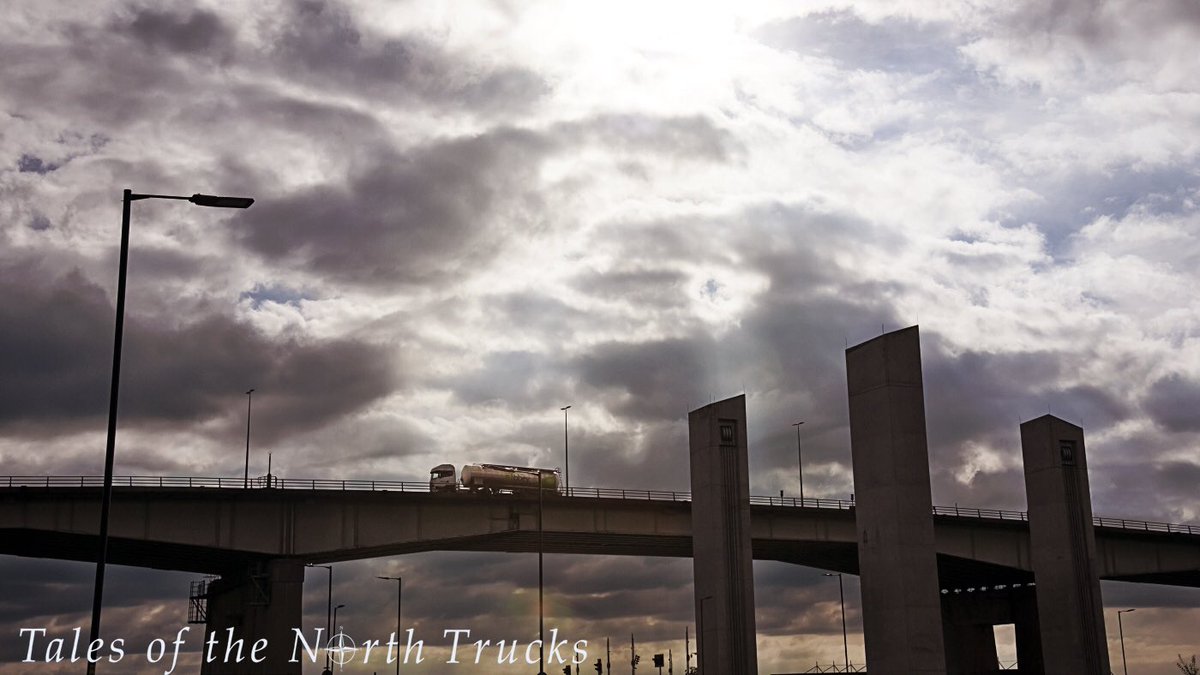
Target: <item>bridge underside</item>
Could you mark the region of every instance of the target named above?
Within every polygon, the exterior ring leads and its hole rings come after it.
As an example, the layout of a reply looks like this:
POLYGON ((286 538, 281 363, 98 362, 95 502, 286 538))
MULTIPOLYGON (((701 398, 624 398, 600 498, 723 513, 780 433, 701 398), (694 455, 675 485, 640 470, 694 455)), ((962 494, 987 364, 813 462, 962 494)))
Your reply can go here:
MULTIPOLYGON (((110 539, 109 563, 202 574, 228 574, 277 557, 201 546, 118 538, 110 539)), ((537 532, 520 530, 406 543, 295 557, 302 562, 323 563, 436 551, 531 553, 537 552, 537 532)), ((545 552, 555 554, 639 556, 690 558, 691 537, 681 536, 546 532, 544 538, 545 552)), ((859 573, 857 554, 854 543, 830 542, 793 542, 753 539, 753 559, 777 561, 854 575, 859 573)), ((94 562, 97 545, 96 536, 23 529, 0 529, 0 553, 28 557, 94 562)), ((1030 571, 944 554, 938 554, 939 584, 946 589, 1028 584, 1034 580, 1030 571)), ((1194 587, 1200 587, 1200 571, 1107 577, 1113 580, 1194 587)))

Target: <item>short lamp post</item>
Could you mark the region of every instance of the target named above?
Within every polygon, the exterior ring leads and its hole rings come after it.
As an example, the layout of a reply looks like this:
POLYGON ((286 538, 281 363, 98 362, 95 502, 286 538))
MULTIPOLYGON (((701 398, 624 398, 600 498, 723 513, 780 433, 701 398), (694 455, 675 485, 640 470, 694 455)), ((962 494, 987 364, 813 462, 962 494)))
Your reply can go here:
MULTIPOLYGON (((246 209, 255 201, 250 198, 195 194, 190 197, 170 195, 140 194, 125 188, 123 192, 122 224, 116 304, 116 312, 105 462, 105 468, 99 531, 99 545, 89 639, 89 646, 99 639, 103 590, 108 550, 109 528, 109 515, 111 505, 119 382, 128 258, 131 205, 133 201, 152 199, 183 200, 199 206, 246 209)), ((87 671, 90 675, 95 673, 95 663, 89 660, 87 671)))
POLYGON ((559 409, 564 413, 564 486, 566 495, 570 496, 569 469, 569 454, 568 423, 567 412, 572 406, 568 405, 559 409))
POLYGON ((798 457, 799 483, 800 499, 801 507, 805 506, 804 505, 803 463, 802 448, 801 444, 800 427, 804 422, 800 421, 792 424, 796 428, 798 457))
POLYGON ((1123 610, 1118 610, 1117 614, 1118 618, 1120 642, 1121 646, 1122 660, 1124 675, 1128 675, 1128 671, 1126 659, 1123 631, 1122 619, 1121 615, 1125 613, 1130 613, 1136 611, 1136 609, 1127 609, 1123 610))
POLYGON ((250 447, 251 416, 252 395, 256 389, 252 388, 245 392, 247 396, 247 415, 245 453, 244 490, 249 487, 248 475, 249 471, 250 447))

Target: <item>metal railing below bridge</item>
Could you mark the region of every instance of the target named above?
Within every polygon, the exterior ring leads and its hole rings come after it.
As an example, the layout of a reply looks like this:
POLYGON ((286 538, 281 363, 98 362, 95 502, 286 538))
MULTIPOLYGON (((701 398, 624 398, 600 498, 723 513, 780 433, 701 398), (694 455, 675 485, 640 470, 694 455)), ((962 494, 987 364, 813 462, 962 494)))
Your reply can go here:
MULTIPOLYGON (((429 482, 420 481, 394 481, 281 478, 277 476, 262 476, 250 479, 250 488, 265 489, 367 491, 430 492, 429 482)), ((245 487, 244 479, 215 477, 114 476, 113 485, 121 487, 241 489, 245 487)), ((559 493, 574 497, 683 502, 691 502, 690 492, 612 488, 573 488, 559 493)), ((103 487, 103 476, 0 476, 0 487, 54 488, 103 487)), ((1093 516, 1093 523, 1097 527, 1154 532, 1200 535, 1200 525, 1170 523, 1098 516, 1093 516)), ((853 509, 856 502, 835 499, 764 496, 750 496, 750 502, 755 505, 845 510, 853 509)), ((1020 511, 954 506, 933 506, 933 515, 1008 521, 1028 521, 1027 513, 1020 511)))

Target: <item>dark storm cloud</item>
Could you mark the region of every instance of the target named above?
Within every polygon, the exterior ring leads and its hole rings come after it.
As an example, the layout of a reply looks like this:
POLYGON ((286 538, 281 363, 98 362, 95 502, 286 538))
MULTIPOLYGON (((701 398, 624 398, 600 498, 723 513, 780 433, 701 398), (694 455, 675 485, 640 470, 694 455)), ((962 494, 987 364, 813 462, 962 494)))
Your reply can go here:
MULTIPOLYGON (((952 349, 938 333, 928 330, 922 337, 922 349, 927 428, 936 499, 1001 508, 1024 508, 1024 483, 1021 468, 1020 424, 1048 412, 1097 433, 1130 417, 1133 408, 1120 398, 1120 392, 1071 383, 1087 354, 1035 351, 996 353, 952 349), (974 460, 970 448, 973 443, 1001 455, 1004 467, 979 466, 964 485, 956 474, 974 460)), ((1098 448, 1089 453, 1096 458, 1098 448)))
MULTIPOLYGON (((75 627, 81 627, 86 641, 95 568, 93 564, 74 562, 0 556, 0 663, 14 663, 23 658, 29 639, 18 634, 21 628, 46 628, 51 637, 65 637, 69 651, 75 627)), ((193 575, 110 565, 106 571, 104 627, 106 635, 125 637, 127 644, 144 646, 153 638, 172 636, 186 623, 188 582, 193 575)))
POLYGON ((659 117, 642 114, 603 114, 575 121, 562 123, 553 128, 552 132, 567 142, 595 144, 605 148, 626 151, 649 152, 654 154, 719 162, 729 159, 734 152, 741 150, 741 146, 730 132, 715 125, 709 118, 699 115, 689 116, 659 117))
POLYGON ((678 417, 688 401, 694 401, 706 397, 706 370, 716 357, 716 344, 702 336, 691 339, 675 338, 638 343, 610 342, 595 345, 577 360, 575 366, 583 382, 598 389, 615 391, 619 396, 608 403, 608 409, 624 417, 644 421, 678 417))
POLYGON ((268 199, 232 219, 232 233, 255 252, 271 260, 302 266, 331 279, 369 285, 426 282, 446 277, 491 258, 503 236, 519 236, 521 230, 504 232, 488 223, 501 210, 514 217, 513 228, 535 228, 541 215, 536 213, 538 198, 529 186, 535 182, 535 169, 550 147, 543 137, 527 131, 502 128, 477 136, 436 143, 404 153, 380 150, 354 170, 345 185, 331 183, 268 199))
MULTIPOLYGON (((0 599, 0 625, 9 624, 34 617, 79 614, 89 611, 95 568, 94 564, 77 562, 0 556, 0 599)), ((161 572, 123 566, 111 566, 106 585, 106 606, 129 607, 148 602, 173 601, 185 605, 187 589, 185 573, 161 572)), ((8 631, 0 630, 7 637, 8 631)))
POLYGON ((499 126, 478 135, 442 140, 408 150, 374 149, 353 167, 343 183, 332 181, 287 195, 262 198, 255 208, 238 215, 230 224, 235 237, 267 259, 303 267, 337 280, 370 286, 428 282, 447 278, 489 261, 501 251, 504 239, 517 240, 547 227, 552 222, 537 172, 543 161, 554 154, 589 143, 638 152, 708 160, 724 158, 728 144, 719 128, 700 118, 653 118, 637 116, 591 118, 542 131, 499 126), (661 140, 649 143, 647 129, 655 130, 661 140))
POLYGON ((534 106, 549 89, 544 80, 530 71, 450 52, 417 36, 395 39, 371 35, 358 25, 347 9, 336 3, 307 2, 290 4, 260 27, 268 41, 258 44, 234 28, 244 20, 209 9, 125 5, 94 22, 64 21, 46 26, 62 39, 0 44, 0 59, 7 65, 0 77, 14 101, 38 101, 39 112, 72 116, 105 129, 118 129, 159 118, 190 117, 193 106, 208 108, 250 82, 267 93, 242 91, 250 100, 219 121, 250 119, 261 105, 254 103, 285 85, 295 94, 295 84, 308 84, 321 94, 333 89, 376 105, 380 97, 416 104, 453 108, 457 113, 489 114, 534 106))
MULTIPOLYGON (((288 339, 273 341, 246 324, 212 313, 173 321, 127 315, 123 365, 121 419, 126 423, 185 423, 219 418, 231 410, 231 403, 250 384, 261 390, 260 404, 263 434, 276 437, 316 427, 359 408, 391 391, 394 381, 387 353, 378 347, 348 339, 303 343, 288 339)), ((75 272, 57 277, 29 261, 0 268, 0 322, 7 327, 0 337, 0 370, 6 385, 0 393, 0 423, 14 432, 42 434, 72 426, 96 424, 107 405, 113 309, 104 291, 75 272)))
POLYGON ((954 67, 958 59, 957 50, 948 26, 922 22, 908 18, 887 17, 877 22, 868 22, 850 9, 817 13, 768 24, 758 31, 758 36, 764 43, 774 47, 835 60, 845 67, 855 69, 925 73, 954 67))
POLYGON ((1151 385, 1142 403, 1142 407, 1158 425, 1172 432, 1193 432, 1200 431, 1200 382, 1177 373, 1159 379, 1151 385))
POLYGON ((612 301, 621 300, 643 309, 665 309, 679 305, 686 292, 684 287, 687 277, 683 272, 671 269, 638 268, 629 270, 594 271, 581 274, 572 281, 573 288, 595 297, 612 301))
POLYGON ((52 172, 59 168, 58 165, 48 162, 39 157, 27 154, 22 154, 18 161, 17 167, 19 172, 24 173, 34 173, 42 175, 52 172))
POLYGON ((342 89, 416 99, 434 103, 460 105, 467 112, 497 112, 528 108, 550 89, 536 73, 513 66, 491 66, 476 62, 465 55, 452 54, 418 36, 386 37, 369 34, 344 5, 335 2, 307 1, 290 4, 291 13, 278 25, 271 56, 279 69, 290 79, 313 82, 342 89))
POLYGON ((133 9, 132 16, 113 22, 112 29, 120 33, 127 33, 143 44, 153 49, 163 49, 173 52, 199 55, 222 51, 228 48, 234 38, 233 31, 213 12, 203 9, 194 9, 186 13, 177 11, 145 7, 133 9))
POLYGON ((526 411, 549 408, 556 401, 564 399, 565 387, 560 374, 561 370, 552 356, 542 353, 523 351, 515 352, 493 352, 484 356, 481 367, 446 382, 458 399, 469 405, 498 404, 514 410, 526 411))
POLYGON ((1163 0, 1147 5, 1143 3, 1130 3, 1126 5, 1110 0, 1055 0, 1048 2, 1037 0, 1028 0, 1010 5, 1005 22, 1015 32, 1023 35, 1047 33, 1073 36, 1100 50, 1113 49, 1124 33, 1171 29, 1200 31, 1200 5, 1190 0, 1163 0))

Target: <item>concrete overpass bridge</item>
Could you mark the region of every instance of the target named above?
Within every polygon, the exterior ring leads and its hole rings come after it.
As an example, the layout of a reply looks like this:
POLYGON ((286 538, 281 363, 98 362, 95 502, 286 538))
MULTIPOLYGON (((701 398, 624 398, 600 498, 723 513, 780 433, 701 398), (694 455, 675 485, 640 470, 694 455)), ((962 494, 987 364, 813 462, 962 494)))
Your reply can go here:
MULTIPOLYGON (((130 476, 116 478, 110 525, 110 559, 112 563, 228 576, 267 560, 324 563, 428 551, 536 552, 538 498, 527 494, 430 493, 425 482, 272 479, 271 486, 244 488, 242 479, 130 476)), ((689 493, 573 487, 568 494, 547 494, 544 503, 544 551, 554 553, 687 557, 692 555, 691 501, 689 493)), ((95 560, 102 478, 81 476, 0 477, 0 554, 85 561, 95 560)), ((945 589, 980 588, 1033 582, 1028 523, 1024 512, 939 506, 933 510, 940 585, 945 589)), ((854 502, 771 497, 751 497, 751 536, 753 559, 781 561, 850 574, 859 573, 854 502)), ((1094 518, 1100 579, 1200 587, 1200 526, 1104 517, 1094 518)))

